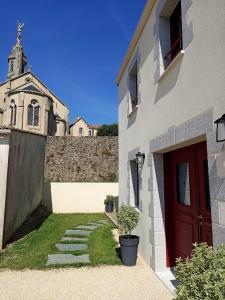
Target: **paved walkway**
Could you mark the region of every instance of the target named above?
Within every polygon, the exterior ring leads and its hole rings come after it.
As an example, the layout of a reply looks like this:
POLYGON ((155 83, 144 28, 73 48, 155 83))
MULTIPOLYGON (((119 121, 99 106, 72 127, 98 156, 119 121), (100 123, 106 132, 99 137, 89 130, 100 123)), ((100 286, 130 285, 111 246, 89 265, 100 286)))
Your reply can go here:
POLYGON ((46 271, 0 271, 0 300, 49 300, 98 300, 161 300, 166 300, 173 299, 172 295, 151 270, 145 264, 141 259, 138 259, 137 266, 133 267, 117 266, 113 266, 94 268, 90 268, 86 267, 78 269, 62 269, 46 271))

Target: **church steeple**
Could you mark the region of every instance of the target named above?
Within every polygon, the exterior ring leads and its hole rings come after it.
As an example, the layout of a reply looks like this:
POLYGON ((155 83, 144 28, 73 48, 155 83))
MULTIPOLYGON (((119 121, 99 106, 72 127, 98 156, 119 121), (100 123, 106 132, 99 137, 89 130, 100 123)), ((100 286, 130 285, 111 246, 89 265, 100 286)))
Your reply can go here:
POLYGON ((18 23, 17 39, 17 43, 16 44, 13 48, 11 53, 8 58, 8 79, 11 79, 25 73, 26 69, 25 70, 27 63, 27 58, 24 53, 23 47, 21 45, 21 37, 22 27, 25 25, 21 23, 18 23))

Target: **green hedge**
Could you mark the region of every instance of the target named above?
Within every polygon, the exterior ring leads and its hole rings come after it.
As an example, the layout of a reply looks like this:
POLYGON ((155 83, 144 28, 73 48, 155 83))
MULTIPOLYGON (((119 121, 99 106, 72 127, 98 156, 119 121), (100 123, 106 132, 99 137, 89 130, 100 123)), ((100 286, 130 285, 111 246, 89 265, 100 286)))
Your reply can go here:
POLYGON ((204 243, 199 245, 195 244, 190 258, 185 260, 178 259, 177 262, 176 272, 179 283, 176 294, 176 300, 220 300, 225 299, 225 246, 211 247, 204 243))

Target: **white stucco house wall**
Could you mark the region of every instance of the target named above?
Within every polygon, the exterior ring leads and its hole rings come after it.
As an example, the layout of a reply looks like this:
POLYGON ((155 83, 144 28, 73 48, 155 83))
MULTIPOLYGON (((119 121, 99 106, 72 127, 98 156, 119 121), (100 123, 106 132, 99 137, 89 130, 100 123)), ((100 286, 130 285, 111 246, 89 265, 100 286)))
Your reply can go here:
POLYGON ((176 256, 189 256, 194 242, 207 242, 214 245, 225 243, 225 155, 224 142, 217 142, 215 121, 225 113, 225 0, 220 0, 148 0, 145 8, 116 80, 119 90, 119 194, 120 204, 124 202, 136 206, 140 212, 141 220, 135 233, 140 236, 139 253, 155 272, 165 271, 174 265, 176 256), (145 155, 144 164, 137 167, 135 160, 137 152, 145 155))

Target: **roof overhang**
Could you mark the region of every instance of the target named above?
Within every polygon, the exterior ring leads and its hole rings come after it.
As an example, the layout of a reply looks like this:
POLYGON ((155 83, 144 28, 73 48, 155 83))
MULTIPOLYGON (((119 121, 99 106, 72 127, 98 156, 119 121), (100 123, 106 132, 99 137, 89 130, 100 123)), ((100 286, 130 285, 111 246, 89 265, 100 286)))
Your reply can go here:
POLYGON ((124 74, 128 64, 135 49, 142 33, 150 15, 155 4, 156 0, 148 0, 145 7, 140 20, 134 34, 129 46, 121 67, 118 75, 116 81, 116 83, 118 86, 124 74))

